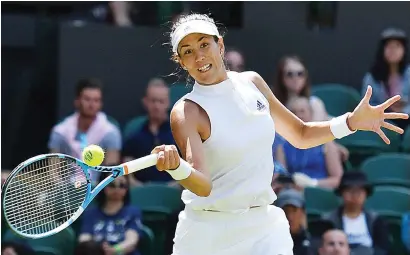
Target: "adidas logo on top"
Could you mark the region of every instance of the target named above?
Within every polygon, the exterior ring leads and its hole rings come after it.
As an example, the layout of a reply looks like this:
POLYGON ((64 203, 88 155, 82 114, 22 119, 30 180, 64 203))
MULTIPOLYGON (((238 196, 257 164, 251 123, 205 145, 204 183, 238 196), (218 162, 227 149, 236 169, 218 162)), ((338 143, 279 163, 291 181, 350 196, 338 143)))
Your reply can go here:
POLYGON ((257 101, 257 110, 259 111, 263 111, 266 107, 263 103, 258 100, 257 101))

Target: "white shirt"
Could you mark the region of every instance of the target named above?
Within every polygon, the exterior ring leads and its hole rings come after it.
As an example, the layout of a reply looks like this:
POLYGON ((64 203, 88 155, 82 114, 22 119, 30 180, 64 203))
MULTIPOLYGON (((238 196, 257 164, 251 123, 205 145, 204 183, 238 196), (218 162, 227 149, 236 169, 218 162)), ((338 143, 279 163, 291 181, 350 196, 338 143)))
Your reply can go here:
POLYGON ((213 188, 209 197, 200 197, 188 190, 183 190, 182 199, 187 207, 195 210, 240 211, 245 211, 254 206, 268 205, 274 202, 276 196, 271 187, 271 182, 274 168, 272 154, 272 146, 275 135, 274 123, 270 114, 268 101, 252 82, 242 74, 234 72, 228 72, 228 79, 218 84, 205 86, 195 83, 192 91, 180 100, 188 99, 196 103, 206 111, 209 117, 211 125, 211 135, 203 144, 205 157, 206 169, 210 172, 213 188))
POLYGON ((367 226, 366 219, 364 213, 361 213, 358 217, 354 218, 350 218, 345 216, 342 217, 343 222, 344 230, 348 237, 349 244, 360 244, 367 247, 372 247, 372 239, 367 226))

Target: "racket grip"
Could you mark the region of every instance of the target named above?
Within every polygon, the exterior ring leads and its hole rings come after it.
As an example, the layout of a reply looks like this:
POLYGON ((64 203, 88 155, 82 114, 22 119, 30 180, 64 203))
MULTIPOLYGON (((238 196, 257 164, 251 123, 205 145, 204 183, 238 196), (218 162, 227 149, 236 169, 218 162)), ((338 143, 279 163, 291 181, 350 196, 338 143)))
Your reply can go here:
POLYGON ((121 164, 122 167, 124 167, 124 175, 125 175, 141 170, 145 169, 152 166, 156 165, 157 161, 157 154, 153 154, 140 158, 121 164))

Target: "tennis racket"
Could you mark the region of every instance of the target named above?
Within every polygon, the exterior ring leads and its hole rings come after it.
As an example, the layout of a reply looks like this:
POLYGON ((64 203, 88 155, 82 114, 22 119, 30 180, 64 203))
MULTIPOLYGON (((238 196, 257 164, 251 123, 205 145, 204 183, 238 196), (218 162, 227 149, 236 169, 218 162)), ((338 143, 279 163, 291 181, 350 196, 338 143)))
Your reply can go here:
POLYGON ((112 182, 115 178, 135 172, 155 165, 157 161, 157 154, 146 156, 117 166, 111 167, 100 166, 96 167, 90 167, 80 160, 70 156, 62 154, 44 154, 29 159, 22 163, 13 170, 5 182, 2 191, 2 202, 5 218, 11 229, 22 236, 34 239, 41 238, 55 234, 69 226, 82 214, 84 210, 102 189, 112 182), (93 190, 90 177, 90 171, 107 172, 113 173, 99 183, 93 190))

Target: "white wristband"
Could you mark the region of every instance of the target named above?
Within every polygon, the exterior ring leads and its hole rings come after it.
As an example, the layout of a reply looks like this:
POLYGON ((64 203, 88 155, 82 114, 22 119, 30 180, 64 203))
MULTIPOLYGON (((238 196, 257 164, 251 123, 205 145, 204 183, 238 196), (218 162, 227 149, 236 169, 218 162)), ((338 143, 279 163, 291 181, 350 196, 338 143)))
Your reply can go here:
POLYGON ((166 170, 171 176, 173 179, 179 181, 179 180, 183 180, 189 177, 192 172, 195 171, 191 166, 191 165, 184 160, 180 159, 180 163, 179 167, 174 170, 166 170))
POLYGON ((354 133, 357 131, 351 131, 348 126, 347 124, 347 120, 349 113, 347 113, 343 115, 332 119, 330 122, 330 129, 335 138, 339 139, 354 133))

